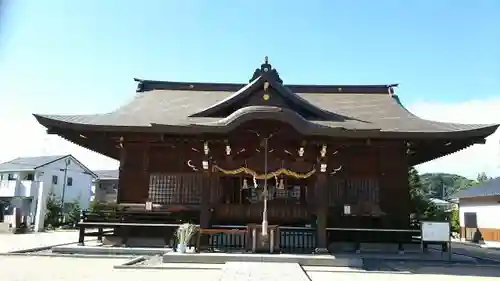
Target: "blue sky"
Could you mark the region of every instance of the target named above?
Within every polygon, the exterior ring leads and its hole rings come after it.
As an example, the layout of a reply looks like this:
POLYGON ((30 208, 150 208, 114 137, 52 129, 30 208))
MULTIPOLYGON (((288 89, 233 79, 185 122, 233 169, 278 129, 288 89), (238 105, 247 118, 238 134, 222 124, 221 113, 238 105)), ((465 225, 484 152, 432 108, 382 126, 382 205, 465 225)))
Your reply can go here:
POLYGON ((134 77, 163 80, 186 81, 246 82, 266 54, 286 83, 329 84, 372 84, 401 83, 397 91, 404 104, 427 103, 453 104, 472 100, 485 100, 500 97, 500 1, 493 0, 349 1, 307 1, 266 1, 194 1, 145 0, 141 1, 96 0, 80 1, 55 0, 47 1, 27 0, 21 1, 7 0, 0 28, 0 66, 1 98, 27 112, 56 113, 92 113, 112 110, 133 97, 135 88, 134 77))

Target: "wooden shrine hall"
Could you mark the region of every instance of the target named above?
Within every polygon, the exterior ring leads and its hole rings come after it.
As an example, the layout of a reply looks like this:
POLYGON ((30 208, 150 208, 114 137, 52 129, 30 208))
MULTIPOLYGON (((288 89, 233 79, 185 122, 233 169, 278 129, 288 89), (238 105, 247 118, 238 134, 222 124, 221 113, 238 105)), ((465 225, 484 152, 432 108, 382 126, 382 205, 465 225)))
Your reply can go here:
POLYGON ((168 210, 172 213, 190 214, 188 219, 208 229, 211 225, 233 225, 262 224, 265 204, 267 224, 292 227, 309 227, 315 229, 318 249, 327 248, 327 229, 334 228, 408 229, 410 222, 410 198, 408 182, 408 167, 429 161, 480 143, 497 129, 497 125, 470 125, 436 122, 422 119, 409 112, 400 102, 394 90, 397 85, 304 85, 284 84, 277 70, 266 60, 256 69, 247 84, 155 81, 136 79, 138 83, 137 94, 131 102, 110 113, 93 115, 33 115, 52 134, 56 134, 76 144, 120 161, 118 203, 148 212, 143 206, 151 201, 153 210, 168 210))

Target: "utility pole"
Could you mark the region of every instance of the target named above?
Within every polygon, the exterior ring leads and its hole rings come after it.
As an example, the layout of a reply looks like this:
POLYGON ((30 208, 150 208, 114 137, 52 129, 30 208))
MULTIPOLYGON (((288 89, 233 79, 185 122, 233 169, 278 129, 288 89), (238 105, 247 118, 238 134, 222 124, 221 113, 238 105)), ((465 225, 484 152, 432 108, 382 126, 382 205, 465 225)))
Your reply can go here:
POLYGON ((443 179, 441 177, 441 199, 444 200, 445 200, 446 194, 446 187, 443 179))
POLYGON ((63 217, 64 211, 64 204, 65 196, 67 181, 67 175, 68 167, 71 163, 70 159, 68 158, 66 159, 65 160, 65 168, 60 170, 63 171, 64 171, 64 175, 62 192, 61 201, 61 217, 63 217))

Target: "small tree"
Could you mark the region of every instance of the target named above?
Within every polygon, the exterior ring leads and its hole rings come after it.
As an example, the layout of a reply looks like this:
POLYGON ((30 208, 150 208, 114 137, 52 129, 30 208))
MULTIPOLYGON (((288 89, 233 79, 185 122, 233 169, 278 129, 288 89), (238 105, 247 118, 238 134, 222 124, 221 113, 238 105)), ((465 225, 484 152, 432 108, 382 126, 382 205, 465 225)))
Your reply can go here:
POLYGON ((56 227, 60 225, 60 220, 59 220, 62 209, 61 206, 61 201, 52 193, 51 192, 48 196, 46 205, 45 224, 46 227, 56 227))
POLYGON ((450 218, 451 222, 451 231, 459 233, 460 231, 460 230, 459 211, 457 209, 453 209, 451 212, 450 218))
POLYGON ((487 181, 491 179, 491 178, 487 176, 485 172, 482 172, 477 175, 477 181, 478 183, 482 183, 487 181))
POLYGON ((94 199, 90 204, 89 209, 90 212, 96 213, 101 211, 105 209, 106 208, 106 204, 98 200, 94 199))
POLYGON ((81 211, 80 204, 76 201, 70 204, 66 214, 65 215, 65 223, 73 226, 77 224, 77 223, 80 219, 80 215, 81 211))

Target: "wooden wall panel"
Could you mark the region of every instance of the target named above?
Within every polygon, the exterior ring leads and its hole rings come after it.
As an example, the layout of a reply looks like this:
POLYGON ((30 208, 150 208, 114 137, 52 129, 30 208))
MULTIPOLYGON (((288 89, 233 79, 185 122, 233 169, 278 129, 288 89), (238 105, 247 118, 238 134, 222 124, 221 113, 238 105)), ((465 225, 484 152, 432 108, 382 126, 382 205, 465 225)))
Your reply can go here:
MULTIPOLYGON (((474 229, 471 229, 472 233, 478 232, 481 234, 477 236, 482 238, 485 241, 489 241, 500 242, 500 229, 486 228, 478 228, 474 229)), ((460 232, 461 238, 465 239, 469 241, 472 241, 472 239, 467 239, 466 236, 466 228, 462 227, 461 228, 460 232)), ((475 235, 470 235, 473 236, 475 235)))
POLYGON ((146 202, 148 195, 149 181, 148 162, 149 150, 147 146, 141 145, 126 145, 123 149, 125 155, 121 161, 120 166, 120 175, 118 185, 118 203, 142 203, 146 202))
POLYGON ((357 146, 348 147, 344 149, 339 152, 339 157, 333 160, 337 163, 332 163, 333 167, 336 167, 342 165, 342 173, 347 177, 373 177, 378 176, 377 172, 379 168, 378 155, 378 147, 373 145, 367 146, 369 145, 362 146, 357 146))
POLYGON ((381 210, 387 214, 387 219, 393 227, 405 228, 409 227, 410 199, 408 180, 408 167, 404 143, 395 141, 394 143, 390 143, 380 147, 379 165, 380 181, 380 204, 381 210))

